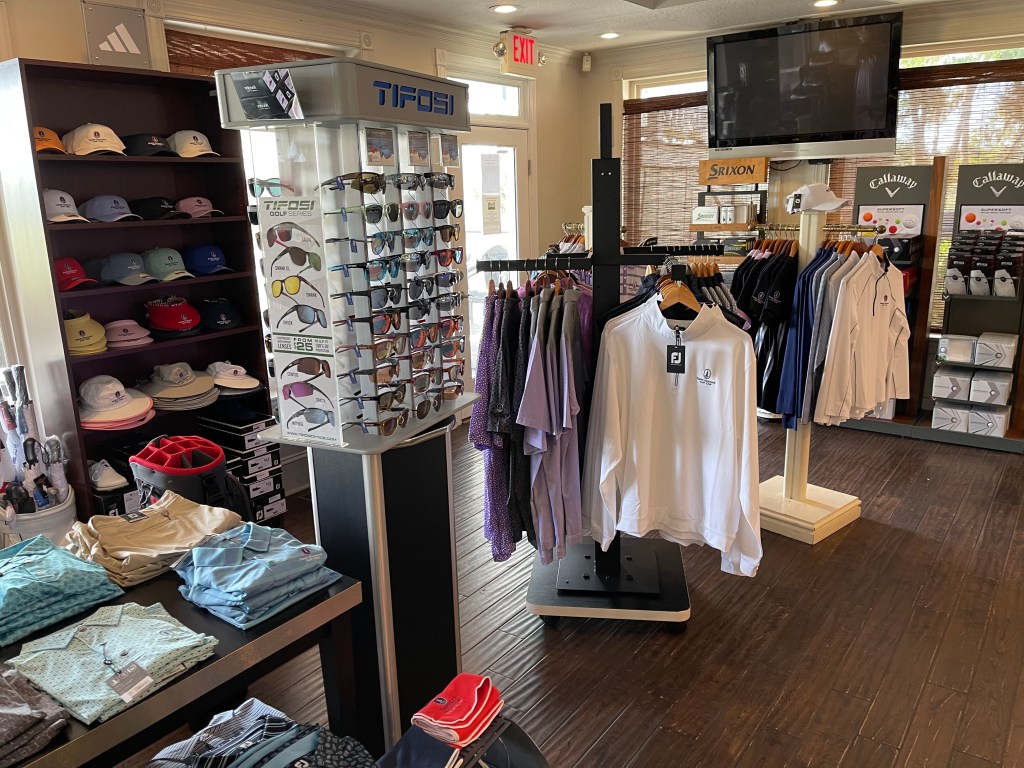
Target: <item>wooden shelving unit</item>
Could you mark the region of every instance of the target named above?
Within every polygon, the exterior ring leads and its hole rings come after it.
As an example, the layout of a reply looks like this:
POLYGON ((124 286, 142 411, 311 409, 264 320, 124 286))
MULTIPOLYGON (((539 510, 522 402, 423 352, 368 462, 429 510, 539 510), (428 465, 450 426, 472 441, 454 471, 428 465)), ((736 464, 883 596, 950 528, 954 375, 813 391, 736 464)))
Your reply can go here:
MULTIPOLYGON (((129 388, 148 376, 157 363, 187 362, 197 371, 216 361, 230 359, 267 384, 267 369, 258 297, 257 275, 248 216, 240 133, 221 128, 212 78, 147 71, 15 59, 0 64, 0 93, 9 109, 0 127, 0 178, 4 203, 0 213, 11 239, 14 268, 7 290, 15 292, 30 342, 24 363, 31 367, 46 432, 65 436, 73 460, 69 472, 81 519, 92 515, 92 500, 84 460, 103 458, 105 444, 130 438, 140 440, 164 433, 187 434, 197 432, 196 411, 174 413, 174 419, 159 417, 131 432, 86 432, 79 428, 77 397, 80 382, 99 373, 115 376, 129 388), (202 299, 226 297, 240 313, 243 323, 237 328, 81 357, 67 355, 61 315, 68 309, 84 309, 101 323, 130 318, 144 324, 146 299, 169 294, 182 296, 197 306, 202 299), (234 272, 139 286, 98 286, 59 293, 52 272, 54 260, 71 257, 85 265, 115 252, 139 253, 154 247, 184 248, 205 243, 220 246, 234 272), (88 121, 110 126, 119 136, 145 132, 165 136, 189 128, 205 134, 221 157, 129 157, 105 155, 79 157, 34 153, 31 126, 46 126, 60 135, 88 121), (116 194, 128 200, 158 195, 175 200, 193 196, 208 197, 224 217, 103 223, 48 223, 42 207, 43 188, 65 190, 79 204, 99 194, 116 194)), ((270 412, 268 388, 246 398, 246 404, 257 411, 270 412)))

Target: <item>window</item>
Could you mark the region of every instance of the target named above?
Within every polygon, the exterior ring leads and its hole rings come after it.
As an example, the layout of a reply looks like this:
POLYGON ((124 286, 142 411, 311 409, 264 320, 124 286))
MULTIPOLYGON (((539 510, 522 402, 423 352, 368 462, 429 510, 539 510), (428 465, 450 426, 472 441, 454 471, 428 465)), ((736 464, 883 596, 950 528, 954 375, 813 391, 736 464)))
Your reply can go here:
POLYGON ((1024 58, 1024 48, 966 53, 944 54, 940 55, 904 58, 900 62, 901 69, 983 62, 1001 61, 1024 58))
POLYGON ((647 86, 639 85, 639 98, 643 99, 685 94, 707 92, 707 80, 695 82, 682 82, 647 86))
POLYGON ((469 86, 468 99, 468 107, 471 115, 478 115, 512 117, 520 117, 522 112, 521 101, 521 88, 503 83, 455 78, 449 78, 457 82, 463 83, 469 86))

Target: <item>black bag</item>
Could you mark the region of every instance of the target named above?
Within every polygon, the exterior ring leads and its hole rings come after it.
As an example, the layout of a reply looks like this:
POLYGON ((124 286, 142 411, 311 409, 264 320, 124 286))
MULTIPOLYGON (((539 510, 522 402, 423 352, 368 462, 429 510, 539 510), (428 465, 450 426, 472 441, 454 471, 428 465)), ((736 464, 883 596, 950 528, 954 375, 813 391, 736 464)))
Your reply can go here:
POLYGON ((154 504, 167 489, 195 503, 231 509, 247 521, 252 521, 252 514, 244 488, 238 480, 226 470, 224 453, 221 447, 203 437, 195 436, 164 436, 153 439, 137 454, 130 457, 129 461, 140 495, 142 508, 154 504))

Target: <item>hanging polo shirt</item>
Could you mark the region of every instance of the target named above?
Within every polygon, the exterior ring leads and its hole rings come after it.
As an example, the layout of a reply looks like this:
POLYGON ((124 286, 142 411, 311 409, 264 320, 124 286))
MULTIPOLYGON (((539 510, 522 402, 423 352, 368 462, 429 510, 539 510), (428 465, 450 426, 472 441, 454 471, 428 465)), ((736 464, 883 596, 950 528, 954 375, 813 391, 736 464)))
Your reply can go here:
POLYGON ((147 768, 179 768, 183 765, 189 766, 193 765, 193 758, 219 750, 236 740, 264 718, 273 717, 287 720, 284 713, 252 697, 234 709, 219 713, 212 718, 207 726, 188 739, 164 748, 147 763, 147 768))
POLYGON ((143 518, 130 522, 126 517, 98 515, 92 517, 87 524, 77 521, 67 536, 69 550, 80 557, 102 565, 108 572, 112 580, 123 586, 131 586, 155 577, 170 569, 173 563, 208 536, 235 528, 243 522, 239 515, 227 509, 194 503, 170 491, 165 491, 159 500, 141 512, 143 518))
POLYGON ((123 594, 122 590, 110 582, 105 571, 101 566, 83 561, 67 551, 56 546, 45 536, 40 535, 0 551, 0 646, 7 645, 55 623, 123 594))
POLYGON ((78 719, 87 724, 104 721, 168 683, 183 672, 212 655, 218 642, 216 638, 190 630, 175 619, 159 604, 144 607, 135 603, 102 607, 85 619, 44 637, 24 644, 20 654, 7 662, 38 688, 52 696, 78 719), (111 685, 111 680, 133 663, 144 670, 127 703, 111 685))

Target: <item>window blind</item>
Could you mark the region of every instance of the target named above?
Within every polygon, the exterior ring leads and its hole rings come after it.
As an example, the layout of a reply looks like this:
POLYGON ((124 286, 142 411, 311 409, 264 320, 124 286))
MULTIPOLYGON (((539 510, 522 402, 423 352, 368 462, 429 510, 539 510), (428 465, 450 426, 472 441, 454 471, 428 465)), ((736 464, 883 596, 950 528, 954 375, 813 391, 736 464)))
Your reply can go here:
POLYGON ((171 71, 184 74, 212 75, 215 70, 252 65, 258 65, 323 58, 325 53, 290 49, 228 39, 188 33, 172 29, 166 29, 166 40, 171 71))

